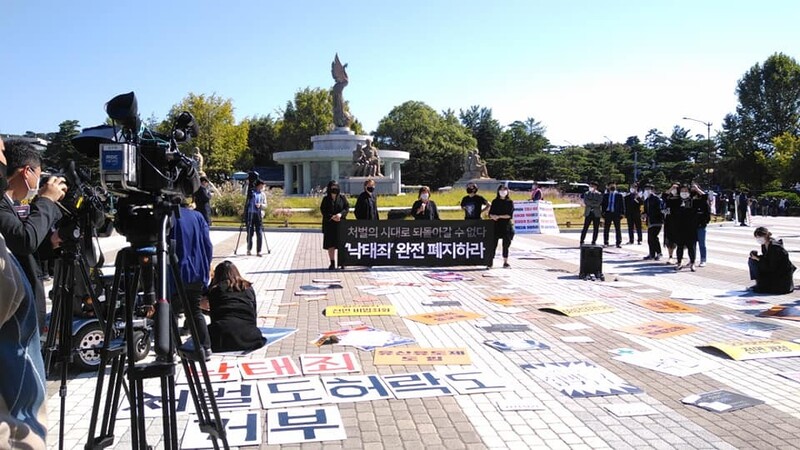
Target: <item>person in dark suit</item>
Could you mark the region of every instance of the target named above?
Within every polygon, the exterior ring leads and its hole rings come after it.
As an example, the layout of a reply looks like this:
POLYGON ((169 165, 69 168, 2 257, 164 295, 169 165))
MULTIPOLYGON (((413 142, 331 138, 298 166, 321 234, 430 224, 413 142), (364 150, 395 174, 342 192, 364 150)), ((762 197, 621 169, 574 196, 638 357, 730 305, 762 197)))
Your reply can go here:
POLYGON ((646 185, 644 192, 644 215, 643 217, 647 224, 648 232, 648 245, 649 251, 644 260, 660 260, 662 253, 661 245, 659 237, 664 221, 663 211, 664 207, 661 198, 655 190, 653 185, 646 185))
POLYGON ((208 327, 211 343, 211 347, 214 352, 239 351, 250 351, 263 347, 265 341, 257 325, 257 308, 256 295, 251 283, 241 277, 239 270, 232 262, 226 260, 215 267, 208 294, 208 305, 211 322, 208 327))
POLYGON ((39 275, 39 268, 35 255, 37 250, 43 253, 50 252, 60 244, 58 233, 53 231, 53 227, 62 215, 56 203, 64 197, 67 187, 63 178, 51 177, 40 189, 39 182, 42 173, 40 153, 29 143, 20 141, 9 141, 6 145, 5 154, 7 161, 7 188, 0 203, 0 233, 5 237, 8 248, 19 262, 33 289, 39 328, 43 329, 45 325, 46 299, 43 283, 39 275), (33 199, 24 218, 20 218, 13 202, 33 199))
POLYGON ((642 227, 641 220, 642 198, 638 190, 638 184, 635 183, 630 186, 629 192, 625 197, 625 214, 629 238, 628 244, 634 244, 634 232, 636 232, 637 242, 640 246, 642 243, 642 227))
POLYGON ((749 204, 747 195, 747 191, 742 191, 739 195, 737 200, 738 206, 737 204, 738 219, 740 223, 740 226, 747 226, 746 220, 747 216, 748 204, 749 204))
POLYGON ((211 225, 211 209, 210 202, 212 195, 209 189, 209 180, 205 177, 200 178, 201 187, 194 193, 193 197, 195 205, 195 210, 201 214, 209 226, 211 225))
POLYGON ((621 222, 621 218, 625 213, 625 200, 621 193, 616 191, 616 185, 613 181, 607 184, 607 192, 603 195, 602 206, 601 204, 604 221, 604 245, 609 246, 609 233, 611 224, 614 224, 616 239, 616 247, 621 248, 622 239, 620 226, 621 222))
POLYGON ((361 193, 357 199, 355 204, 354 213, 357 220, 379 220, 379 216, 377 204, 377 197, 374 191, 375 189, 375 181, 372 179, 367 179, 364 183, 364 192, 361 193))
MULTIPOLYGON (((341 221, 345 219, 349 211, 350 207, 349 203, 346 197, 340 193, 340 187, 336 181, 332 180, 327 184, 326 194, 323 198, 320 207, 322 218, 323 248, 327 250, 330 261, 329 270, 336 270, 335 257, 339 242, 338 241, 339 228, 341 221)), ((339 268, 345 268, 341 264, 339 268)))
POLYGON ((437 207, 434 201, 430 199, 430 188, 426 186, 422 186, 419 190, 419 196, 412 206, 412 214, 415 220, 440 220, 437 207))
POLYGON ((751 280, 755 280, 756 284, 748 289, 758 293, 777 294, 786 294, 794 291, 793 273, 797 269, 790 260, 788 252, 783 246, 782 241, 774 239, 771 232, 766 227, 758 227, 754 232, 754 236, 761 249, 760 255, 755 251, 751 252, 748 261, 751 280))
POLYGON ((603 195, 597 189, 599 185, 595 182, 589 182, 589 190, 583 194, 583 200, 585 208, 584 213, 585 218, 579 244, 583 245, 590 223, 593 227, 592 245, 596 244, 599 229, 600 219, 602 215, 602 201, 603 195))

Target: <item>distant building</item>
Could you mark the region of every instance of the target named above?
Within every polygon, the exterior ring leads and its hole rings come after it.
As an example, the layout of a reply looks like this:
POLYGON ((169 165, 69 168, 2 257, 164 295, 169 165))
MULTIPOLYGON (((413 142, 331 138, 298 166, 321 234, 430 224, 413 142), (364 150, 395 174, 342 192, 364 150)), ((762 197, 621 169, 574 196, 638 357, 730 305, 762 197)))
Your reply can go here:
POLYGON ((23 141, 28 142, 34 146, 42 154, 46 149, 49 142, 45 139, 29 135, 22 135, 2 134, 2 138, 4 142, 15 141, 23 141))

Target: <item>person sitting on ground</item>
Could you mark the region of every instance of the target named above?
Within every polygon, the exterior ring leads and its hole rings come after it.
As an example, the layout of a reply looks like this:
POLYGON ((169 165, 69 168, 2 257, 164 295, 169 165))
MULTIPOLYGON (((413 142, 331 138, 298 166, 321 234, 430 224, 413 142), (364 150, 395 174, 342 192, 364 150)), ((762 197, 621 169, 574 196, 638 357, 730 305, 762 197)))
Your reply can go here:
POLYGON ((774 239, 771 232, 765 227, 758 227, 754 232, 755 241, 762 246, 760 256, 755 250, 751 252, 748 261, 751 280, 756 280, 756 284, 748 289, 754 292, 769 294, 786 294, 794 291, 793 274, 796 268, 789 259, 789 254, 783 246, 782 241, 774 239))
POLYGON ((227 259, 215 267, 208 294, 208 304, 211 318, 211 322, 208 328, 213 352, 242 351, 256 350, 264 345, 265 341, 257 325, 257 314, 256 295, 251 283, 243 278, 235 265, 227 259))

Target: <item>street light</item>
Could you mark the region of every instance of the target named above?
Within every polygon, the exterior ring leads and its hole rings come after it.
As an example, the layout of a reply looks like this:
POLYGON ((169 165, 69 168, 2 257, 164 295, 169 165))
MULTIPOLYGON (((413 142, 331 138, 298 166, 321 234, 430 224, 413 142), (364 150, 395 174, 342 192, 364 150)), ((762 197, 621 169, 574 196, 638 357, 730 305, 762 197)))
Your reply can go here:
POLYGON ((711 163, 712 143, 710 137, 710 130, 712 123, 688 117, 683 117, 683 120, 688 120, 700 123, 707 127, 707 156, 708 162, 707 160, 706 176, 707 188, 711 188, 711 176, 712 170, 711 163))

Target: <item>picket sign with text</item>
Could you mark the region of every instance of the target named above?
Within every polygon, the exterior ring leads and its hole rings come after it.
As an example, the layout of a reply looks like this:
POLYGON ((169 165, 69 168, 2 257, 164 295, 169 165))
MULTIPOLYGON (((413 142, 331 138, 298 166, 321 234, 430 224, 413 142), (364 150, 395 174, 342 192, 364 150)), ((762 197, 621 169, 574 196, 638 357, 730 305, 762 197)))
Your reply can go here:
POLYGON ((560 233, 555 216, 552 203, 547 201, 522 201, 518 202, 514 202, 514 229, 515 233, 524 234, 558 234, 560 233))

